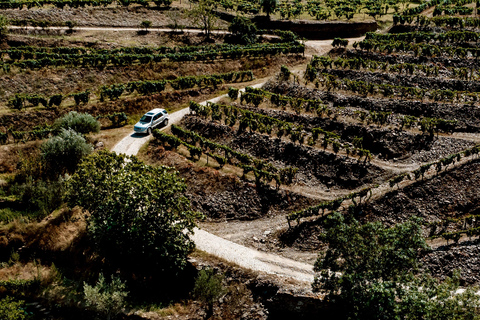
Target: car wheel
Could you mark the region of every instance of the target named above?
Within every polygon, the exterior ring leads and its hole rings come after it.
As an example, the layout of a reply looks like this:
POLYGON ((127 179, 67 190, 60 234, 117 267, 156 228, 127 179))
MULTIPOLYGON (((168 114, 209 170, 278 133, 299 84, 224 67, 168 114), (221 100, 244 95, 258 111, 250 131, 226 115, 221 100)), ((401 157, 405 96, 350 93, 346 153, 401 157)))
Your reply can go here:
POLYGON ((168 119, 165 119, 163 123, 164 126, 167 126, 169 121, 168 119))
POLYGON ((152 133, 152 129, 150 126, 147 130, 148 134, 151 135, 152 133))

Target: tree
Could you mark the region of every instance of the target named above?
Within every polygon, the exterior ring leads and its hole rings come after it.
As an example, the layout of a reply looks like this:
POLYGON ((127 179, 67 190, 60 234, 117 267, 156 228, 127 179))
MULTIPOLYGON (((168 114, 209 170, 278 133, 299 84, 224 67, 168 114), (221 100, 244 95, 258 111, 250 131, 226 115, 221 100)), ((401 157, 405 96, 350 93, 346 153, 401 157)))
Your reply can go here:
POLYGON ((166 16, 169 18, 170 22, 167 26, 172 29, 172 32, 182 32, 185 26, 180 24, 179 23, 179 22, 182 18, 182 13, 178 10, 174 9, 170 9, 170 10, 166 12, 166 16))
POLYGON ((67 30, 69 34, 72 34, 74 30, 73 30, 76 25, 76 22, 74 21, 69 21, 71 20, 67 21, 66 20, 65 24, 68 28, 68 30, 67 30))
POLYGON ((236 16, 232 21, 229 27, 229 31, 243 43, 246 44, 251 44, 257 42, 257 28, 255 24, 251 20, 246 17, 236 16))
POLYGON ((217 26, 218 18, 215 11, 216 6, 216 2, 213 0, 199 0, 188 13, 188 15, 192 21, 193 24, 203 30, 205 34, 207 39, 210 39, 211 33, 217 26))
POLYGON ((474 310, 480 305, 471 288, 463 294, 454 294, 458 286, 458 276, 441 283, 427 275, 414 277, 413 273, 418 270, 418 253, 428 248, 422 235, 419 220, 413 219, 388 229, 380 223, 366 223, 362 225, 350 215, 346 217, 338 213, 333 213, 327 220, 325 233, 323 239, 329 246, 325 254, 320 256, 313 269, 321 274, 315 278, 312 286, 314 291, 325 291, 326 299, 338 307, 339 318, 356 319, 479 319, 474 310))
POLYGON ((226 291, 223 285, 224 275, 216 273, 213 269, 209 268, 200 270, 195 282, 193 291, 193 295, 197 300, 201 301, 204 306, 206 313, 205 319, 210 318, 213 314, 213 306, 226 291))
POLYGON ((140 28, 143 28, 145 33, 148 33, 148 27, 149 29, 152 25, 152 22, 147 20, 145 20, 140 23, 140 28))
POLYGON ((100 123, 91 115, 87 113, 79 113, 75 111, 72 111, 60 118, 55 121, 55 127, 59 129, 63 128, 66 129, 71 129, 77 132, 82 134, 86 134, 92 132, 99 132, 100 128, 100 123))
POLYGON ((270 14, 272 14, 274 13, 276 9, 278 4, 278 0, 261 0, 261 4, 260 2, 263 11, 268 15, 266 16, 270 18, 270 14))
POLYGON ((79 166, 78 170, 67 183, 66 201, 70 207, 81 206, 90 213, 87 219, 87 230, 99 253, 116 266, 130 268, 136 272, 151 271, 157 273, 161 271, 178 272, 186 266, 187 256, 194 248, 194 243, 188 238, 193 231, 198 214, 190 210, 190 202, 184 195, 187 186, 173 169, 165 166, 153 167, 144 164, 134 156, 119 155, 105 151, 86 157, 79 166))
POLYGON ((56 176, 66 173, 73 173, 77 167, 78 164, 83 157, 91 153, 93 150, 92 146, 86 142, 85 138, 79 133, 71 129, 67 129, 61 128, 59 134, 51 138, 40 146, 42 159, 48 172, 49 172, 56 176))

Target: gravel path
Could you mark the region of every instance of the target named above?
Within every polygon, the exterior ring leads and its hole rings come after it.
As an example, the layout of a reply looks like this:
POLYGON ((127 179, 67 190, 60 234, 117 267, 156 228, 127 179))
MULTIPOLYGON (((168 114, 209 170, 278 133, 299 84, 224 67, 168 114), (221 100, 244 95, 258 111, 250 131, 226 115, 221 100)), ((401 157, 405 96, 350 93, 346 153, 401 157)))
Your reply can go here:
MULTIPOLYGON (((274 275, 304 283, 306 288, 309 288, 314 278, 313 265, 296 261, 294 260, 263 252, 240 245, 207 232, 196 228, 192 237, 198 249, 228 261, 234 263, 243 268, 249 269, 256 272, 261 272, 274 275)), ((151 136, 140 135, 135 133, 131 133, 120 141, 111 151, 128 155, 136 155, 142 146, 152 138, 151 136)), ((189 112, 189 107, 170 114, 169 125, 177 123, 189 112)), ((217 102, 228 95, 223 95, 201 103, 205 104, 208 102, 217 102)), ((253 85, 253 87, 261 87, 264 83, 253 85)), ((161 129, 165 130, 168 126, 161 129)))

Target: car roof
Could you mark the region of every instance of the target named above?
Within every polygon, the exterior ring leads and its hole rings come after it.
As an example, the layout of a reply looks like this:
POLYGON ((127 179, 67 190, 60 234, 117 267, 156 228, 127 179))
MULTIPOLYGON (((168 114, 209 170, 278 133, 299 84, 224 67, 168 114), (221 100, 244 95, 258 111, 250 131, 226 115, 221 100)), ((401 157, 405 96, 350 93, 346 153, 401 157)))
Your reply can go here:
POLYGON ((146 113, 146 115, 154 115, 160 112, 166 111, 164 109, 156 108, 157 109, 153 109, 146 113))

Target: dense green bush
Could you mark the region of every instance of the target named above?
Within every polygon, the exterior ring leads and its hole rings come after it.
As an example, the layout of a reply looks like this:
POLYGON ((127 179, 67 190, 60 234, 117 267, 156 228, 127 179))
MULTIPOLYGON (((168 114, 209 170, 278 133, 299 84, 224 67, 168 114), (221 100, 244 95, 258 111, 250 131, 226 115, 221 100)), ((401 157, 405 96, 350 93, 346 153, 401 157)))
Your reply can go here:
POLYGON ((0 39, 1 39, 6 36, 6 35, 8 31, 8 26, 9 22, 7 18, 5 16, 1 15, 0 16, 0 39))
POLYGON ((65 173, 73 173, 81 159, 93 151, 93 147, 89 144, 88 144, 83 136, 72 129, 67 129, 61 128, 59 135, 52 137, 41 145, 41 155, 46 168, 48 172, 55 176, 64 174, 65 173))
POLYGON ((284 65, 281 66, 280 75, 280 79, 284 81, 287 81, 289 79, 292 74, 290 70, 284 65))
POLYGON ((228 29, 232 34, 238 38, 240 43, 247 44, 251 44, 257 42, 257 31, 258 31, 256 26, 249 18, 240 16, 235 16, 230 25, 228 29))
POLYGON ((274 34, 280 37, 281 41, 289 43, 292 42, 299 40, 299 36, 295 33, 293 31, 287 30, 275 30, 274 34))
POLYGON ((418 275, 419 254, 428 247, 423 237, 419 218, 389 228, 378 222, 361 224, 351 215, 345 215, 335 212, 327 218, 325 227, 326 231, 322 238, 328 246, 327 252, 321 254, 315 264, 314 271, 318 272, 313 285, 313 290, 325 293, 325 300, 338 308, 337 316, 342 319, 425 319, 480 319, 476 310, 479 304, 475 288, 469 288, 463 293, 456 293, 459 287, 459 274, 454 275, 453 279, 448 278, 441 282, 428 275, 418 275))
POLYGON ((100 123, 96 119, 96 118, 91 115, 87 113, 79 113, 75 111, 72 111, 64 116, 56 120, 55 127, 59 129, 62 128, 67 129, 71 129, 77 132, 82 134, 86 134, 92 132, 99 132, 100 128, 100 123))
POLYGON ((102 151, 91 155, 82 162, 76 172, 67 183, 67 202, 70 207, 78 205, 89 211, 87 230, 99 253, 113 264, 136 273, 158 274, 164 271, 177 272, 187 265, 187 256, 195 246, 189 237, 193 230, 198 215, 191 210, 189 201, 184 195, 187 186, 178 176, 178 172, 168 167, 152 167, 144 164, 135 157, 102 151))
POLYGON ((261 6, 264 13, 266 13, 269 18, 271 13, 272 14, 273 14, 278 6, 278 0, 261 0, 260 3, 261 6))
POLYGON ((228 91, 228 95, 232 100, 236 100, 238 97, 239 89, 233 87, 229 87, 228 91))
POLYGON ((8 296, 0 300, 0 319, 5 320, 23 320, 28 319, 28 315, 24 309, 25 302, 21 300, 18 301, 11 297, 8 296))

